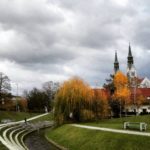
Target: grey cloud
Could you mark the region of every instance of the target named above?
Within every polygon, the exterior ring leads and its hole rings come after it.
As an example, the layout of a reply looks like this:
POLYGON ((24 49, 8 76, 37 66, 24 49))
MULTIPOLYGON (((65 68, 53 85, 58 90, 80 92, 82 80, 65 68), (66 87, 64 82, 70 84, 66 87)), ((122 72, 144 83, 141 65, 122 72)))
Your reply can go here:
POLYGON ((43 0, 42 1, 36 0, 25 1, 15 0, 9 1, 11 0, 1 0, 0 3, 0 22, 9 27, 12 26, 12 27, 17 25, 19 26, 24 25, 22 26, 28 25, 32 25, 47 24, 52 23, 50 24, 57 23, 63 20, 63 15, 62 17, 61 12, 55 10, 54 5, 46 5, 45 1, 43 0))
MULTIPOLYGON (((113 70, 114 50, 118 50, 120 66, 121 70, 125 71, 128 46, 129 41, 135 45, 135 50, 132 51, 136 54, 136 48, 142 49, 143 55, 147 55, 146 50, 150 48, 150 45, 148 41, 149 37, 149 10, 147 6, 149 2, 145 0, 141 2, 140 0, 135 1, 131 0, 126 5, 122 6, 114 2, 117 0, 76 0, 72 1, 68 0, 32 0, 28 1, 24 0, 0 0, 0 34, 3 32, 5 40, 1 39, 0 44, 0 59, 6 59, 11 63, 15 62, 21 66, 20 72, 24 69, 26 74, 37 71, 42 77, 47 76, 49 77, 45 79, 53 78, 56 75, 61 78, 69 77, 71 75, 78 75, 94 85, 95 80, 99 81, 102 85, 105 80, 113 70)), ((148 65, 149 61, 147 57, 144 63, 138 60, 138 55, 134 55, 135 57, 137 69, 148 65), (143 66, 138 65, 143 63, 143 66)), ((144 70, 145 74, 149 74, 149 71, 144 70)), ((22 77, 22 81, 26 79, 22 77)), ((28 80, 33 80, 32 78, 28 80)))
POLYGON ((150 27, 150 22, 149 20, 150 18, 145 18, 147 19, 143 19, 139 20, 135 31, 134 39, 135 43, 139 45, 140 46, 145 49, 150 50, 150 41, 149 43, 150 35, 150 30, 149 25, 150 27))

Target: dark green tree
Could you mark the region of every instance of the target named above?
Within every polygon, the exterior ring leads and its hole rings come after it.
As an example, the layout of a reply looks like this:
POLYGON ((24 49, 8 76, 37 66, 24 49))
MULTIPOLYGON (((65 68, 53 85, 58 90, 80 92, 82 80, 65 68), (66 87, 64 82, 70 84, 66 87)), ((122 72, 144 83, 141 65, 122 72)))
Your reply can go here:
POLYGON ((118 117, 119 117, 120 104, 117 99, 116 100, 113 96, 115 92, 116 89, 113 80, 114 82, 114 75, 112 74, 110 74, 110 76, 107 80, 106 78, 106 83, 102 86, 106 89, 107 89, 110 95, 109 96, 109 100, 108 98, 109 105, 113 114, 111 115, 118 117))
POLYGON ((36 88, 34 88, 34 89, 28 92, 27 91, 25 95, 28 103, 28 107, 29 111, 39 112, 43 112, 45 111, 45 107, 48 109, 50 109, 50 103, 48 95, 43 91, 40 90, 36 88))

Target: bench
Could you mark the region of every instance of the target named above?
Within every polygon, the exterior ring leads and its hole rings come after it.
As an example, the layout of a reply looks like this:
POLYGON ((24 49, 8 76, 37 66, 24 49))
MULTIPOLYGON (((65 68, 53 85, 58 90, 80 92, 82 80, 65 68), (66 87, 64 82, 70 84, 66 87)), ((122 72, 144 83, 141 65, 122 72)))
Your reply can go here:
POLYGON ((134 128, 138 128, 137 127, 141 130, 139 131, 146 131, 147 125, 145 122, 124 122, 124 129, 134 128))

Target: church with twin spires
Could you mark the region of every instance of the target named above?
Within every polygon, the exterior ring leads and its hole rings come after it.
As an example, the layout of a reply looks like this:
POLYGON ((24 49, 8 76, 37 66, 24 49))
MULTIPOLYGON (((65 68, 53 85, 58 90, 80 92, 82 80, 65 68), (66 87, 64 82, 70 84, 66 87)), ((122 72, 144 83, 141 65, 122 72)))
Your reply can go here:
MULTIPOLYGON (((138 111, 138 114, 143 113, 150 113, 150 104, 149 106, 150 102, 150 80, 146 77, 142 78, 137 75, 137 73, 136 69, 134 65, 134 59, 132 53, 130 44, 129 44, 127 60, 127 67, 126 74, 128 78, 129 82, 130 88, 134 89, 134 93, 131 92, 134 98, 136 99, 136 96, 139 91, 140 93, 143 97, 144 97, 147 102, 147 104, 146 105, 142 105, 138 110, 136 110, 137 113, 138 111)), ((117 52, 115 52, 114 69, 114 74, 115 74, 120 70, 119 67, 119 63, 118 59, 117 52)), ((131 106, 131 107, 128 108, 129 113, 130 112, 135 111, 134 108, 135 110, 135 108, 131 106)))
MULTIPOLYGON (((137 78, 137 73, 134 65, 134 61, 133 58, 130 44, 129 43, 129 47, 127 61, 127 72, 126 73, 129 80, 130 81, 133 79, 137 78)), ((118 59, 117 52, 115 52, 115 56, 114 67, 114 73, 116 74, 117 71, 119 71, 119 63, 118 59)))
MULTIPOLYGON (((128 50, 127 63, 127 67, 126 74, 128 78, 130 84, 134 86, 135 84, 140 88, 150 88, 150 80, 146 77, 142 78, 137 75, 137 73, 136 69, 134 65, 134 61, 132 53, 130 43, 129 46, 128 50)), ((119 63, 118 59, 117 52, 115 52, 115 56, 114 67, 114 73, 115 75, 118 70, 119 72, 119 63)))

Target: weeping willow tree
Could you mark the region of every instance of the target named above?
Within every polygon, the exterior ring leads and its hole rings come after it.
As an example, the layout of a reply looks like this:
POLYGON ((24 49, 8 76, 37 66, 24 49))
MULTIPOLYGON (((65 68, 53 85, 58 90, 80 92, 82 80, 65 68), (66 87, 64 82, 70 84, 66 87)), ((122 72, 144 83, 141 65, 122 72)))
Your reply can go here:
POLYGON ((55 97, 55 110, 54 115, 56 120, 58 124, 60 124, 67 120, 81 121, 87 118, 89 119, 93 117, 92 108, 92 100, 94 92, 93 91, 88 84, 78 77, 74 77, 69 80, 63 83, 61 87, 59 88, 58 92, 55 97))

